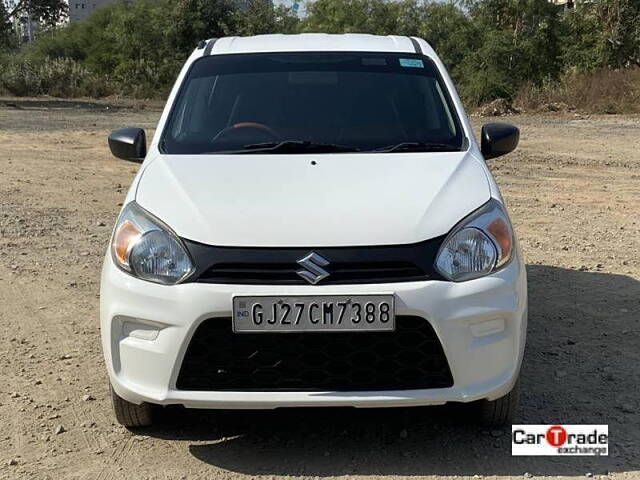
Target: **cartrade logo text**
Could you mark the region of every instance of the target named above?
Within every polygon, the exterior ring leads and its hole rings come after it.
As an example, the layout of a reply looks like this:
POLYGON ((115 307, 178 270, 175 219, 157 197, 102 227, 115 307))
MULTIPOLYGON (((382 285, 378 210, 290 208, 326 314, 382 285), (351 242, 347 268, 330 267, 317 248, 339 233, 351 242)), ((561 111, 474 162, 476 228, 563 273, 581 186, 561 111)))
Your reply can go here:
POLYGON ((512 455, 518 456, 535 455, 539 456, 546 455, 589 455, 604 456, 608 455, 608 425, 512 425, 512 455))

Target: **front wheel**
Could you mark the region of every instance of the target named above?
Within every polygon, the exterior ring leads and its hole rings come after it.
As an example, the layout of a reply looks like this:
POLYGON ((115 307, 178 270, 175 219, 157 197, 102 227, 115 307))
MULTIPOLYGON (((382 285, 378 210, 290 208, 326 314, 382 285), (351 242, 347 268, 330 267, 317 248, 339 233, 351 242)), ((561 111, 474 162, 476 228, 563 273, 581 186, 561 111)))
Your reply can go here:
POLYGON ((519 382, 516 382, 513 388, 508 394, 493 401, 485 400, 480 401, 477 405, 478 411, 477 413, 479 422, 483 425, 489 427, 496 427, 508 425, 513 423, 518 406, 519 400, 519 382))
POLYGON ((150 426, 152 423, 152 405, 145 403, 138 405, 127 401, 117 395, 112 386, 110 386, 110 390, 113 409, 118 423, 128 428, 132 428, 150 426))

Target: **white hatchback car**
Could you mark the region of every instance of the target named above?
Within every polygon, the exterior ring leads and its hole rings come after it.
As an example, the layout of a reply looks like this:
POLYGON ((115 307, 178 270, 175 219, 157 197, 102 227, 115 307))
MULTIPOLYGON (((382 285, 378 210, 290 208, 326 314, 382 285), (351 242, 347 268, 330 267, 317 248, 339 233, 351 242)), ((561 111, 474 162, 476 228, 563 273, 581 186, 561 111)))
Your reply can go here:
POLYGON ((180 74, 147 152, 144 130, 131 128, 115 131, 108 138, 114 156, 142 162, 115 227, 104 265, 101 286, 101 332, 117 420, 129 428, 151 424, 152 405, 178 404, 193 408, 248 409, 312 406, 379 407, 471 403, 485 424, 508 423, 516 406, 516 384, 523 354, 527 319, 526 273, 503 201, 484 160, 513 151, 520 135, 516 127, 497 123, 484 125, 479 145, 453 85, 439 57, 423 39, 394 36, 302 34, 213 39, 199 43, 180 74))

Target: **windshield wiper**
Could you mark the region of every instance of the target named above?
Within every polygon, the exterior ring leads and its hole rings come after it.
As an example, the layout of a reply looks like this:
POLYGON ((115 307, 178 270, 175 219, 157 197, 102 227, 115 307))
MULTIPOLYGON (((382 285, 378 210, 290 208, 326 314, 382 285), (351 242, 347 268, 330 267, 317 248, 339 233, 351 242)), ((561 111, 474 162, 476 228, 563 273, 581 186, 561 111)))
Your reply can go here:
POLYGON ((448 151, 460 151, 460 148, 453 145, 440 143, 416 142, 404 142, 395 144, 382 147, 372 150, 372 152, 388 153, 391 152, 425 152, 448 151))
POLYGON ((314 142, 298 140, 288 140, 279 142, 268 142, 244 145, 241 149, 237 150, 205 152, 212 154, 249 154, 258 152, 263 153, 322 153, 345 152, 357 152, 361 149, 344 145, 314 142))

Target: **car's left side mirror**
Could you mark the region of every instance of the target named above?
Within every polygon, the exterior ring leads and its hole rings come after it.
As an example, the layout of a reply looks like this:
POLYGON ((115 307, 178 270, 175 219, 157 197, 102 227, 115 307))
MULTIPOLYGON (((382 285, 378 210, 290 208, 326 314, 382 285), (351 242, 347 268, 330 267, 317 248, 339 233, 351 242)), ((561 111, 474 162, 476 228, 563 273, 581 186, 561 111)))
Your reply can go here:
POLYGON ((137 162, 142 162, 146 155, 146 138, 145 131, 140 128, 124 128, 112 132, 108 138, 108 143, 111 151, 114 156, 125 160, 137 162))
POLYGON ((519 129, 511 124, 503 123, 488 123, 483 126, 481 132, 481 150, 485 159, 495 158, 511 152, 517 147, 519 140, 519 129))

